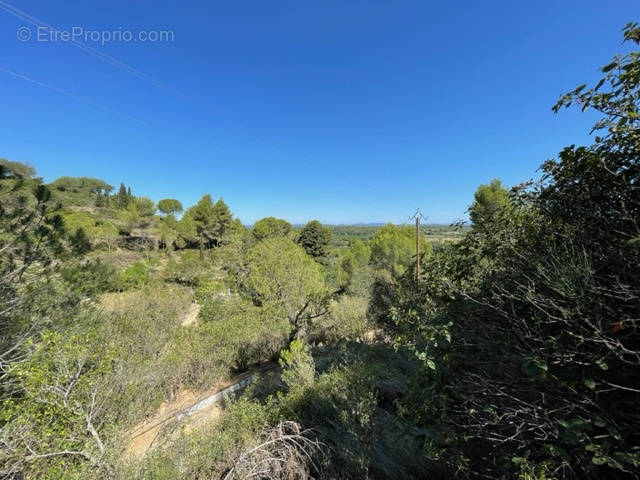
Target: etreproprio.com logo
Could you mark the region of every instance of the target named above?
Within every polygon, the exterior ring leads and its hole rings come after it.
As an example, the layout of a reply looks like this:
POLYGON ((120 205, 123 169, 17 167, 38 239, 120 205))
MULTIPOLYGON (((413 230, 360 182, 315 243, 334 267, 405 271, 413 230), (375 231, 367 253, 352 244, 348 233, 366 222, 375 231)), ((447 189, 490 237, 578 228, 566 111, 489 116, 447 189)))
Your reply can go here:
POLYGON ((163 42, 172 42, 176 39, 173 30, 140 30, 135 32, 121 27, 110 30, 98 30, 86 29, 80 26, 74 26, 69 29, 62 30, 44 26, 38 26, 34 28, 24 26, 19 28, 16 33, 18 40, 24 42, 34 40, 37 42, 75 42, 94 43, 104 45, 111 42, 140 42, 144 43, 163 42))

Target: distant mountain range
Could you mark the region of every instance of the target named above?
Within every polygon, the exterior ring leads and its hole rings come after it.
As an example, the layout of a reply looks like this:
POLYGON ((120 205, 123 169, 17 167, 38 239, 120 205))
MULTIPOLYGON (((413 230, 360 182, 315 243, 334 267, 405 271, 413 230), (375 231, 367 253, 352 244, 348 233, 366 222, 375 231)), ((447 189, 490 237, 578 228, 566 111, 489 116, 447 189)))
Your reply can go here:
MULTIPOLYGON (((335 224, 329 223, 323 224, 329 227, 381 227, 385 225, 390 222, 359 222, 357 223, 343 223, 335 224)), ((427 224, 421 224, 422 227, 437 226, 450 226, 452 223, 431 223, 427 224)), ((306 224, 292 223, 293 228, 303 228, 306 224)), ((245 224, 245 227, 252 228, 254 224, 245 224)))

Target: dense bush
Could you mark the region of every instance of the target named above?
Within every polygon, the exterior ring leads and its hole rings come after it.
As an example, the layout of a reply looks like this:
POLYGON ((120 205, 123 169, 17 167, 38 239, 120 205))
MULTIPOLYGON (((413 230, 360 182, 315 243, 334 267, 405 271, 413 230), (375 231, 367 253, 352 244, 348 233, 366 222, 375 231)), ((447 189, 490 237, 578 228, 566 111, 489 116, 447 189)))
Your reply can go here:
POLYGON ((62 211, 61 216, 64 221, 65 227, 70 233, 76 233, 80 228, 86 234, 90 242, 96 246, 113 246, 119 235, 119 229, 114 223, 98 215, 89 212, 73 211, 62 211))
POLYGON ((84 302, 75 309, 67 305, 64 310, 65 322, 50 325, 38 335, 33 335, 24 346, 26 355, 11 368, 10 376, 20 394, 3 403, 1 440, 3 446, 0 460, 4 468, 22 472, 29 478, 88 478, 103 464, 107 455, 118 449, 120 440, 119 429, 131 424, 156 406, 170 390, 167 380, 180 365, 180 358, 172 363, 165 360, 171 356, 167 346, 180 328, 179 315, 185 307, 185 300, 178 291, 141 290, 129 293, 119 300, 120 305, 97 309, 91 302, 84 302), (164 366, 164 370, 149 368, 150 358, 164 366))
POLYGON ((120 273, 118 279, 117 284, 119 289, 124 290, 141 287, 149 283, 150 279, 149 267, 143 261, 138 261, 133 264, 120 273))
POLYGON ((99 261, 89 262, 82 264, 68 264, 61 268, 61 277, 66 283, 69 291, 80 295, 84 298, 88 297, 90 298, 100 293, 111 291, 118 288, 118 279, 115 268, 111 265, 99 261))
POLYGON ((209 279, 201 282, 197 287, 195 291, 195 297, 198 302, 204 303, 219 296, 227 294, 227 288, 224 282, 217 280, 209 279))
POLYGON ((316 337, 325 341, 334 342, 340 339, 349 339, 354 340, 363 338, 366 332, 372 329, 372 325, 367 316, 367 312, 369 299, 364 297, 348 296, 342 296, 335 300, 331 300, 329 304, 329 313, 318 320, 315 330, 316 337))
MULTIPOLYGON (((640 150, 638 122, 640 91, 640 58, 636 52, 603 68, 606 77, 592 90, 583 86, 563 97, 556 108, 576 103, 605 114, 597 125, 595 143, 589 147, 567 147, 556 160, 544 163, 542 181, 512 189, 508 208, 486 209, 476 228, 459 244, 447 248, 429 262, 418 287, 407 277, 394 292, 394 315, 403 341, 415 346, 425 368, 416 380, 413 396, 405 401, 412 418, 416 418, 428 431, 426 445, 430 456, 449 468, 450 475, 462 468, 469 476, 540 478, 639 478, 640 389, 636 378, 640 362, 640 338, 638 334, 640 270, 639 230, 640 206, 640 150)), ((625 32, 626 38, 640 41, 640 30, 631 25, 625 32)))
POLYGON ((276 307, 256 307, 245 301, 220 299, 213 304, 218 307, 213 311, 209 305, 202 308, 201 317, 204 321, 201 327, 201 333, 208 341, 202 346, 211 350, 214 355, 218 355, 223 351, 228 352, 220 360, 228 368, 236 370, 243 370, 249 365, 271 360, 287 342, 289 331, 289 324, 276 307), (219 350, 216 354, 215 349, 219 350))
POLYGON ((309 347, 299 339, 291 341, 288 349, 282 350, 280 354, 280 364, 283 369, 282 376, 282 381, 290 391, 303 390, 313 385, 315 377, 315 364, 310 352, 309 347))
MULTIPOLYGON (((296 382, 287 394, 278 396, 278 407, 279 415, 299 422, 303 427, 312 429, 316 439, 323 445, 324 455, 315 460, 320 467, 319 478, 423 478, 429 472, 420 451, 421 446, 411 425, 399 419, 395 414, 394 400, 404 393, 409 378, 414 370, 414 363, 407 357, 406 352, 396 353, 390 346, 370 346, 354 344, 342 344, 341 353, 335 352, 318 367, 319 372, 313 382, 296 382)), ((307 361, 298 361, 291 364, 305 366, 292 368, 289 375, 292 379, 300 376, 294 372, 306 372, 307 361)), ((295 357, 305 356, 296 349, 295 357)))
POLYGON ((167 280, 186 285, 197 286, 202 282, 211 278, 212 274, 214 252, 210 251, 201 256, 198 252, 191 250, 181 251, 176 257, 170 258, 165 268, 164 277, 167 280))

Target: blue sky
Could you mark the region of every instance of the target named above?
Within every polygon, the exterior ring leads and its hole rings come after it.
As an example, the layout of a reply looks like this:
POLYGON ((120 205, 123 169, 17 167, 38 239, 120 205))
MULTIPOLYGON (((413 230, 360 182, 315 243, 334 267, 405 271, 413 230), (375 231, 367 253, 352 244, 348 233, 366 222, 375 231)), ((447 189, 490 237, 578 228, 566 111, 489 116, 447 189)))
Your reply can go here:
POLYGON ((158 198, 173 197, 190 206, 205 192, 225 199, 235 214, 247 224, 270 214, 298 223, 314 218, 331 223, 403 221, 419 206, 431 222, 443 223, 463 218, 477 186, 497 176, 510 186, 536 176, 538 166, 568 144, 589 142, 588 133, 595 117, 570 110, 554 116, 550 109, 561 93, 599 77, 597 68, 628 47, 621 45, 621 28, 640 14, 637 0, 433 2, 419 1, 204 1, 112 0, 108 2, 23 0, 0 0, 0 157, 31 163, 47 181, 62 175, 99 177, 117 186, 121 180, 131 185, 135 194, 158 198), (68 42, 36 41, 36 26, 5 11, 11 7, 59 30, 108 31, 172 31, 173 42, 68 42), (25 25, 34 33, 29 41, 19 41, 17 31, 25 25))

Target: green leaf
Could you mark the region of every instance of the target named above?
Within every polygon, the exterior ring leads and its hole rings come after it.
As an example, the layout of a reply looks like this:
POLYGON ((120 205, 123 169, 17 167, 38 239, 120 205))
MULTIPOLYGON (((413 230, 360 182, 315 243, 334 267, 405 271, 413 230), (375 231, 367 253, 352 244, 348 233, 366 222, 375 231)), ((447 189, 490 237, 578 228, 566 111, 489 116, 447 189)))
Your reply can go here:
POLYGON ((625 463, 630 464, 636 467, 640 466, 640 459, 638 455, 639 454, 630 454, 626 452, 615 452, 614 456, 620 461, 625 463))
POLYGON ((600 416, 596 415, 595 414, 592 420, 594 425, 598 426, 599 427, 603 427, 607 424, 606 423, 600 416))

